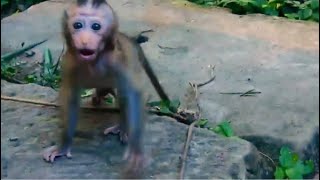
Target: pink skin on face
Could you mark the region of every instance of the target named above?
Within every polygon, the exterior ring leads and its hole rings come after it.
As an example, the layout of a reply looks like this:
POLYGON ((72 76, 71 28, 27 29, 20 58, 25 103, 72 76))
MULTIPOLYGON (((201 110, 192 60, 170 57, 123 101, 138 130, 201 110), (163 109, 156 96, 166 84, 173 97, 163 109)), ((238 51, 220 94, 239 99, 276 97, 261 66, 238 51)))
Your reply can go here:
POLYGON ((102 50, 104 45, 103 40, 103 36, 108 32, 113 21, 113 17, 110 15, 112 12, 110 8, 106 6, 102 6, 103 11, 98 11, 89 7, 85 6, 80 8, 77 7, 77 11, 69 10, 70 20, 69 27, 71 32, 74 45, 77 50, 79 60, 84 61, 94 61, 96 58, 99 50, 102 50), (101 27, 97 30, 92 28, 93 24, 97 24, 101 27), (75 23, 79 23, 81 27, 75 28, 75 23), (112 18, 105 18, 110 17, 112 18))

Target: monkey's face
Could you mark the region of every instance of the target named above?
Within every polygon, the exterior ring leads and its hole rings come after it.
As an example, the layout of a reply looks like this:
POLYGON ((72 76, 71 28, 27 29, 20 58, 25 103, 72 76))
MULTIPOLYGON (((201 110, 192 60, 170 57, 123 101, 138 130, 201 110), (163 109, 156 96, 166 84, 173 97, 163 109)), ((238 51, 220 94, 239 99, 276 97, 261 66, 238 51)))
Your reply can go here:
POLYGON ((69 16, 68 27, 70 31, 72 44, 74 46, 76 54, 79 60, 84 61, 90 62, 91 61, 95 61, 99 53, 103 51, 106 44, 105 40, 110 34, 111 30, 113 26, 113 22, 114 20, 112 12, 105 8, 108 6, 102 6, 96 9, 89 6, 85 6, 81 7, 72 8, 70 9, 68 15, 69 16))

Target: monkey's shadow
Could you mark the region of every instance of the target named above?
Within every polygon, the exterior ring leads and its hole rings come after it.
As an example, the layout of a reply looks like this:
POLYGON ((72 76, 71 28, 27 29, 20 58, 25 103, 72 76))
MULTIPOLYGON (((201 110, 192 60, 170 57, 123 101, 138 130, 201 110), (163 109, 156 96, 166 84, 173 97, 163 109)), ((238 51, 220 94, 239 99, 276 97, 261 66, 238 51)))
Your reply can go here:
MULTIPOLYGON (((115 112, 111 113, 110 112, 96 111, 91 111, 83 110, 80 112, 80 116, 79 123, 75 135, 74 142, 72 148, 72 155, 77 158, 80 154, 84 155, 88 154, 93 155, 100 159, 104 159, 107 164, 118 165, 123 162, 122 158, 126 145, 121 142, 119 136, 114 134, 110 134, 106 135, 103 133, 105 129, 118 123, 120 118, 120 114, 115 112)), ((91 103, 87 100, 84 100, 83 104, 88 105, 91 103)), ((115 106, 106 106, 102 105, 102 107, 117 107, 115 106)))

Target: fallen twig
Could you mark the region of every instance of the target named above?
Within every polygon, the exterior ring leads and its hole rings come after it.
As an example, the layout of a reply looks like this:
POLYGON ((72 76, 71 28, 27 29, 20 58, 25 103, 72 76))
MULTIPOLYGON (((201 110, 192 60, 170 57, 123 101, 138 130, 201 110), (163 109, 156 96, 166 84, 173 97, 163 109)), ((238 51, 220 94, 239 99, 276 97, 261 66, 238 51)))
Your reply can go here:
MULTIPOLYGON (((60 107, 60 105, 53 103, 37 100, 27 99, 25 98, 13 97, 2 95, 1 94, 1 99, 4 100, 19 102, 27 103, 31 104, 47 106, 56 107, 60 107)), ((160 111, 153 109, 147 109, 148 112, 159 115, 165 115, 173 118, 180 122, 184 123, 189 125, 190 123, 186 118, 180 115, 175 113, 165 114, 160 112, 160 111)), ((103 107, 85 106, 81 106, 82 109, 89 110, 98 110, 112 112, 120 112, 119 108, 111 107, 103 107)))
POLYGON ((214 76, 207 81, 203 83, 200 83, 197 85, 198 87, 199 88, 210 83, 211 82, 215 79, 215 76, 214 76))
MULTIPOLYGON (((27 103, 31 104, 47 106, 55 107, 59 107, 61 106, 56 103, 52 103, 38 100, 27 99, 25 98, 13 97, 2 95, 1 94, 1 99, 3 100, 7 100, 11 101, 27 103)), ((110 107, 101 107, 85 106, 81 106, 82 109, 93 110, 101 110, 111 112, 119 112, 119 110, 118 108, 110 107)))
POLYGON ((207 81, 202 83, 198 83, 197 86, 199 88, 210 83, 211 82, 215 79, 215 75, 213 75, 213 72, 215 68, 215 65, 211 66, 213 65, 209 65, 210 71, 210 79, 207 81))
POLYGON ((256 91, 253 90, 255 89, 251 89, 251 90, 244 92, 221 92, 218 94, 228 94, 233 95, 248 96, 252 96, 256 94, 260 94, 262 92, 256 91))
POLYGON ((178 49, 180 47, 170 47, 162 46, 158 44, 158 47, 161 49, 178 49))
POLYGON ((190 123, 190 121, 186 118, 180 115, 181 114, 173 113, 163 113, 158 110, 154 109, 155 108, 152 108, 148 109, 148 112, 158 115, 164 115, 175 119, 179 122, 189 125, 190 123))
POLYGON ((154 30, 153 29, 150 29, 142 31, 138 34, 141 35, 144 33, 150 32, 154 32, 154 30))
POLYGON ((187 157, 189 146, 191 139, 194 125, 195 125, 199 120, 192 122, 188 129, 187 135, 187 139, 185 143, 183 154, 183 156, 181 158, 181 167, 179 175, 179 179, 183 179, 184 175, 185 167, 185 163, 187 159, 187 157))
POLYGON ((276 166, 276 165, 272 158, 265 154, 259 151, 258 150, 259 153, 271 161, 274 166, 275 168, 276 166))
POLYGON ((250 90, 240 95, 241 96, 251 95, 249 94, 251 93, 255 90, 253 89, 250 90))

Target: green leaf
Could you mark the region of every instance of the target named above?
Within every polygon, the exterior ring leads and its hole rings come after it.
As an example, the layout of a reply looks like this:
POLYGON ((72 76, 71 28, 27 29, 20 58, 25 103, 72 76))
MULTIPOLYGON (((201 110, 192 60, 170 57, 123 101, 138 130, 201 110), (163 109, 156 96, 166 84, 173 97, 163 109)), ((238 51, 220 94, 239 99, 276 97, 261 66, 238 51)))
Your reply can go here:
POLYGON ((162 101, 151 101, 153 102, 149 102, 148 101, 147 106, 153 107, 158 106, 160 106, 161 102, 162 101))
POLYGON ((8 4, 8 1, 6 0, 1 0, 1 7, 4 5, 8 4))
POLYGON ((8 67, 6 70, 6 72, 13 74, 17 73, 16 72, 16 69, 12 67, 8 67))
POLYGON ((313 172, 314 170, 314 164, 312 160, 307 160, 306 159, 305 164, 303 172, 303 175, 309 174, 313 172))
POLYGON ((171 112, 167 106, 163 106, 159 108, 161 109, 159 111, 164 114, 171 114, 171 112))
POLYGON ((299 159, 299 155, 296 153, 292 153, 292 159, 295 164, 299 159))
POLYGON ((94 92, 94 89, 85 89, 81 94, 81 96, 82 98, 91 96, 94 92))
POLYGON ((312 20, 319 22, 319 12, 314 12, 312 15, 312 20))
POLYGON ((302 177, 304 170, 304 166, 302 162, 302 161, 299 160, 294 166, 285 170, 285 172, 289 179, 303 179, 303 175, 302 177))
POLYGON ((319 0, 311 0, 311 4, 310 4, 312 9, 316 9, 319 8, 319 0))
POLYGON ((279 13, 275 8, 271 7, 268 7, 264 8, 264 13, 268 15, 274 16, 278 16, 279 14, 279 13))
POLYGON ((171 109, 169 110, 175 113, 177 112, 178 108, 180 105, 180 101, 178 100, 172 100, 170 103, 169 109, 171 109))
POLYGON ((49 49, 46 49, 44 55, 44 75, 50 75, 52 74, 51 69, 53 66, 53 62, 51 52, 49 49))
POLYGON ((208 122, 208 119, 201 119, 197 122, 196 126, 203 128, 208 122))
POLYGON ((48 40, 43 40, 43 41, 36 43, 30 45, 19 50, 9 53, 5 54, 6 55, 1 56, 1 61, 4 61, 9 60, 15 57, 20 55, 26 51, 27 51, 35 47, 36 46, 41 44, 47 41, 48 40))
POLYGON ((283 1, 286 3, 284 4, 287 4, 293 7, 299 7, 301 5, 300 1, 288 0, 283 1))
POLYGON ((219 126, 217 126, 213 128, 211 127, 208 129, 216 133, 224 136, 224 133, 221 127, 219 126))
POLYGON ((293 13, 289 14, 284 14, 284 16, 290 19, 295 19, 299 17, 300 16, 296 13, 293 13))
POLYGON ((208 6, 213 6, 214 4, 214 2, 205 2, 205 5, 208 6))
POLYGON ((37 80, 37 76, 35 75, 28 75, 23 79, 28 83, 35 83, 37 80))
POLYGON ((288 147, 282 147, 280 151, 280 155, 279 160, 282 167, 286 168, 290 168, 294 166, 295 164, 295 163, 292 152, 291 151, 288 147))
POLYGON ((226 137, 230 137, 233 136, 233 131, 231 126, 229 122, 225 121, 220 124, 219 125, 222 130, 223 130, 224 134, 226 137))
POLYGON ((276 171, 274 173, 275 179, 284 179, 285 178, 285 174, 282 168, 277 166, 276 169, 276 171))
POLYGON ((304 20, 310 18, 312 14, 312 9, 308 8, 304 8, 306 9, 301 9, 298 11, 299 19, 304 20))
POLYGON ((109 96, 105 98, 105 103, 108 104, 113 104, 113 98, 110 96, 109 96))

